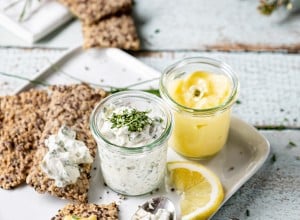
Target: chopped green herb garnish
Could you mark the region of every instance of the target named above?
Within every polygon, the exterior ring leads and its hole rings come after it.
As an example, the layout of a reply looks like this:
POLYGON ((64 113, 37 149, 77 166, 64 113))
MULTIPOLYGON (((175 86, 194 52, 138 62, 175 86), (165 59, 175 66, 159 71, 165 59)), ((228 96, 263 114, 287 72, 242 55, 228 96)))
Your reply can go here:
POLYGON ((289 145, 294 146, 295 146, 297 145, 293 142, 291 141, 290 140, 289 145))
POLYGON ((292 148, 297 146, 294 142, 290 141, 289 142, 287 147, 290 148, 292 148))
POLYGON ((283 125, 278 125, 280 126, 260 126, 262 127, 255 126, 260 130, 276 130, 280 131, 286 129, 287 127, 283 125))
POLYGON ((79 220, 81 218, 74 215, 72 215, 72 220, 79 220))
POLYGON ((162 123, 163 121, 163 119, 159 117, 158 117, 154 119, 156 122, 162 123))
POLYGON ((229 171, 233 171, 234 169, 234 167, 231 167, 227 170, 229 171))
POLYGON ((242 103, 239 99, 238 101, 237 99, 236 104, 241 104, 242 103))
POLYGON ((195 97, 199 97, 201 93, 201 91, 197 89, 194 90, 194 95, 195 97))
POLYGON ((157 28, 155 31, 156 34, 160 32, 159 28, 158 30, 157 28))
POLYGON ((275 163, 277 160, 276 154, 273 154, 271 158, 272 163, 275 163))
POLYGON ((250 216, 250 212, 247 208, 246 212, 246 216, 250 216))
POLYGON ((135 132, 141 132, 147 125, 151 125, 154 121, 147 115, 150 111, 139 111, 135 109, 130 110, 126 109, 120 114, 113 113, 112 117, 110 118, 109 119, 112 124, 112 128, 119 128, 127 126, 128 127, 128 131, 135 132))

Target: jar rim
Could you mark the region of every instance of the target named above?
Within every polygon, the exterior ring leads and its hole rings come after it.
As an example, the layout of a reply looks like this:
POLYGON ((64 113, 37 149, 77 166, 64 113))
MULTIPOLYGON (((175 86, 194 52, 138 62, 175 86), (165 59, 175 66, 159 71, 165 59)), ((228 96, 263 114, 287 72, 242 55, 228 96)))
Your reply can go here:
POLYGON ((163 100, 156 96, 152 94, 145 92, 135 90, 133 91, 124 91, 120 92, 110 95, 99 102, 96 106, 91 114, 90 119, 90 127, 92 134, 96 140, 99 138, 105 142, 110 147, 122 151, 134 153, 138 153, 153 150, 156 146, 160 146, 170 135, 172 128, 172 115, 167 105, 163 101, 163 100), (126 97, 126 98, 130 97, 134 98, 147 99, 156 102, 161 108, 166 119, 166 127, 159 137, 153 141, 145 145, 138 147, 126 147, 115 144, 110 141, 101 134, 99 126, 97 124, 101 110, 105 104, 110 101, 122 98, 122 97, 126 97))
POLYGON ((230 107, 236 100, 238 95, 239 89, 239 81, 237 76, 231 67, 226 63, 222 61, 216 59, 205 57, 189 57, 176 62, 165 69, 162 74, 160 78, 159 89, 161 97, 163 97, 165 101, 167 101, 170 106, 174 109, 197 115, 210 115, 220 111, 223 111, 230 107), (169 93, 165 85, 168 74, 183 66, 193 64, 198 64, 204 64, 218 68, 232 81, 232 89, 229 97, 221 104, 217 106, 210 108, 199 109, 195 108, 191 108, 183 105, 175 101, 169 93))

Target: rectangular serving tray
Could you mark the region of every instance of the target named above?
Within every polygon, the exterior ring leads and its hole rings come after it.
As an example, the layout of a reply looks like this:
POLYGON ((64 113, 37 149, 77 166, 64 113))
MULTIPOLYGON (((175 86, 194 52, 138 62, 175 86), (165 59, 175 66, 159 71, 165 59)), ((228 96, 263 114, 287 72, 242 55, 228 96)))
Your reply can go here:
MULTIPOLYGON (((33 78, 51 84, 64 84, 79 83, 78 79, 94 85, 106 84, 111 86, 122 87, 138 82, 159 77, 160 73, 147 66, 128 54, 118 49, 109 48, 107 49, 95 49, 84 51, 79 47, 67 51, 60 59, 38 74, 33 78)), ((221 180, 225 193, 225 198, 222 205, 263 165, 270 151, 270 147, 268 142, 255 128, 238 118, 232 116, 228 140, 222 151, 214 157, 208 160, 204 160, 199 162, 214 171, 221 180)), ((0 189, 0 204, 4 204, 0 207, 0 220, 23 219, 49 219, 56 214, 57 211, 69 202, 47 195, 38 194, 30 187, 25 185, 13 190, 4 190, 0 189)), ((177 211, 179 214, 179 196, 173 192, 166 192, 164 184, 162 184, 158 191, 143 196, 133 197, 124 197, 112 191, 104 184, 99 166, 99 159, 96 158, 91 175, 91 182, 89 194, 89 202, 101 204, 116 201, 120 206, 120 219, 129 220, 139 205, 149 199, 155 196, 163 195, 169 197, 176 205, 177 211)), ((186 160, 169 148, 168 153, 168 160, 186 160)), ((159 81, 154 81, 141 86, 134 87, 138 89, 145 89, 151 87, 157 88, 159 81)), ((16 93, 36 85, 27 83, 16 89, 16 93)))

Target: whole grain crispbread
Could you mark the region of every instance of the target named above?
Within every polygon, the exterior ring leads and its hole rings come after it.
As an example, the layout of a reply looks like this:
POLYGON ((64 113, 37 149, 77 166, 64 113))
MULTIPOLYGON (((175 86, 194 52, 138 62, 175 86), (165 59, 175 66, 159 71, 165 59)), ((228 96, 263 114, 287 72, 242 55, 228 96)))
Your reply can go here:
POLYGON ((61 3, 68 7, 71 12, 86 24, 90 24, 95 23, 101 19, 105 17, 113 14, 126 12, 130 10, 132 6, 132 0, 59 0, 61 3))
POLYGON ((57 214, 50 220, 63 220, 65 216, 71 215, 75 217, 87 218, 92 215, 96 215, 97 216, 97 220, 117 220, 118 218, 118 207, 116 203, 112 203, 107 205, 87 204, 70 204, 66 205, 63 209, 59 210, 57 214))
POLYGON ((129 50, 138 50, 140 46, 140 43, 132 17, 129 15, 124 14, 124 15, 115 16, 109 17, 98 22, 93 24, 83 24, 84 48, 101 47, 101 48, 106 47, 114 47, 121 48, 129 50))
POLYGON ((63 86, 54 86, 50 87, 51 99, 48 110, 46 123, 41 138, 39 148, 36 153, 34 160, 34 165, 31 169, 27 177, 26 182, 30 185, 37 191, 41 193, 49 193, 52 195, 62 198, 80 202, 87 202, 87 194, 89 187, 89 181, 91 166, 91 164, 81 164, 80 176, 75 184, 71 184, 61 188, 56 186, 54 180, 49 178, 40 168, 40 164, 48 150, 44 143, 49 136, 57 133, 59 129, 62 125, 66 125, 76 131, 76 139, 84 142, 88 148, 92 156, 95 157, 96 151, 96 144, 89 129, 89 117, 96 103, 100 101, 106 94, 104 90, 98 89, 94 89, 85 84, 75 84, 77 85, 63 86))
POLYGON ((45 120, 49 102, 49 97, 47 91, 31 90, 12 96, 0 97, 0 187, 6 189, 11 189, 25 182, 26 177, 32 164, 33 158, 35 153, 45 125, 45 120))

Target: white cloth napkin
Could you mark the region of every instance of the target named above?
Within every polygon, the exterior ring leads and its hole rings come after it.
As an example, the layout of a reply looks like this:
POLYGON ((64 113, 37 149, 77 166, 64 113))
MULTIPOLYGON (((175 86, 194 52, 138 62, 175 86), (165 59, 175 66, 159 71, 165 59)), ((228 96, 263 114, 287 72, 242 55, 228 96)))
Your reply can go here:
POLYGON ((26 7, 26 0, 0 0, 0 25, 1 25, 9 30, 19 37, 25 40, 30 43, 33 43, 38 40, 45 36, 66 22, 72 17, 67 8, 62 5, 54 0, 27 0, 27 4, 26 7), (25 14, 21 17, 24 7, 25 7, 25 14))

